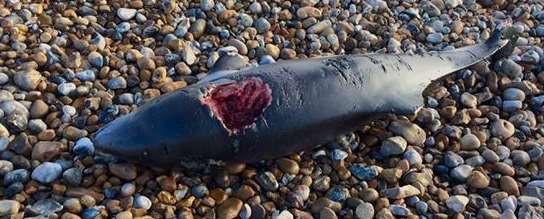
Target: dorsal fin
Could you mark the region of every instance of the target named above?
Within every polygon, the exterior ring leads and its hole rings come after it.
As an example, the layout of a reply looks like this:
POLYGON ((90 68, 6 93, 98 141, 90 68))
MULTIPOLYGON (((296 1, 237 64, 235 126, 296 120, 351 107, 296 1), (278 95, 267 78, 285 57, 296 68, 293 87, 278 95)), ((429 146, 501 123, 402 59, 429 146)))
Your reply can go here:
POLYGON ((222 54, 211 69, 210 68, 209 74, 212 74, 216 72, 223 71, 239 70, 244 68, 248 66, 248 62, 249 63, 247 58, 238 54, 222 54))

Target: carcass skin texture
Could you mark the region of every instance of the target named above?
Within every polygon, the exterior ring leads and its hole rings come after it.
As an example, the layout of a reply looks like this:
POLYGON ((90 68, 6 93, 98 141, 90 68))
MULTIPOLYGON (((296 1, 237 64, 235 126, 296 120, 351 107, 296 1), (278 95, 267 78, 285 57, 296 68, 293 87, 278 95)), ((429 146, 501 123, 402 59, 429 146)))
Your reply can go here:
POLYGON ((317 146, 329 142, 338 136, 357 129, 362 123, 390 113, 399 114, 410 114, 416 112, 423 104, 422 92, 432 81, 473 64, 492 55, 506 44, 507 40, 501 40, 501 34, 497 30, 486 43, 454 50, 413 55, 378 54, 360 55, 346 55, 280 62, 227 73, 223 72, 190 86, 159 97, 141 107, 137 111, 121 117, 106 125, 98 131, 94 139, 95 146, 100 150, 127 160, 149 165, 187 165, 215 162, 248 162, 274 158, 317 146))

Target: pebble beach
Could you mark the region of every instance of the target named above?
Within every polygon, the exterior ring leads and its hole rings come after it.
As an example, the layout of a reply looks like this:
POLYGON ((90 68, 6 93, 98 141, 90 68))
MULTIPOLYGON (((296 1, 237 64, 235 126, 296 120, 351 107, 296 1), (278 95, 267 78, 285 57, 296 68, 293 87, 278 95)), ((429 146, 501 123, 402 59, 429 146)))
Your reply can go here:
POLYGON ((544 1, 536 0, 275 0, 271 1, 201 0, 102 0, 52 1, 0 0, 0 218, 123 219, 141 218, 274 219, 331 219, 342 218, 365 219, 445 219, 449 218, 510 219, 544 219, 544 1), (276 159, 250 163, 233 163, 200 171, 179 167, 161 168, 128 162, 95 149, 92 135, 102 126, 160 96, 191 85, 204 78, 223 53, 239 53, 241 66, 259 66, 287 60, 346 54, 390 53, 395 54, 413 54, 429 51, 449 50, 485 42, 498 24, 509 23, 511 32, 518 36, 512 55, 496 60, 485 60, 440 80, 425 93, 425 106, 412 116, 389 115, 382 119, 360 126, 360 130, 338 137, 336 141, 276 159))

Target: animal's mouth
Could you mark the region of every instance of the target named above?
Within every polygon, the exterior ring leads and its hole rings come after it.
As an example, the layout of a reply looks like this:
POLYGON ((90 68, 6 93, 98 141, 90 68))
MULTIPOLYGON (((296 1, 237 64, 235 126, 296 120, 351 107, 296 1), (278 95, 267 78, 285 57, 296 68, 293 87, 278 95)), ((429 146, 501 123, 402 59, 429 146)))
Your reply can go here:
POLYGON ((201 102, 209 107, 213 114, 221 123, 230 134, 236 134, 242 130, 254 126, 257 119, 261 116, 272 101, 272 93, 270 87, 263 81, 260 78, 254 77, 243 81, 231 82, 213 87, 201 100, 201 102))

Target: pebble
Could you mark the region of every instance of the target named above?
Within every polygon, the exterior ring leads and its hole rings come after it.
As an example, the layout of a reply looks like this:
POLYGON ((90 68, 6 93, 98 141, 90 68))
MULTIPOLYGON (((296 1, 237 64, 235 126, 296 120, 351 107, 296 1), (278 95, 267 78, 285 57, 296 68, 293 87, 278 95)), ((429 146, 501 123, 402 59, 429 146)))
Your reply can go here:
POLYGON ((399 136, 395 136, 387 139, 383 142, 380 148, 380 153, 385 156, 389 156, 402 154, 405 150, 407 146, 407 143, 405 139, 399 136))
POLYGON ((404 152, 404 157, 407 161, 408 159, 409 164, 413 166, 414 165, 418 165, 423 163, 423 160, 421 156, 416 150, 410 149, 408 150, 406 150, 405 154, 404 152))
POLYGON ((81 183, 83 178, 83 174, 81 170, 77 168, 74 167, 74 168, 67 169, 63 174, 63 179, 68 185, 75 186, 79 186, 81 183))
MULTIPOLYGON (((95 67, 98 68, 99 68, 103 67, 104 63, 104 59, 102 55, 98 52, 94 51, 87 55, 87 59, 89 63, 90 64, 95 67)), ((81 72, 93 72, 90 70, 85 70, 81 72)))
POLYGON ((41 183, 46 183, 44 184, 50 183, 56 180, 60 176, 62 172, 62 168, 60 164, 49 162, 44 162, 34 169, 31 176, 32 178, 33 179, 41 183))
POLYGON ((455 179, 462 182, 465 182, 471 174, 473 169, 471 166, 463 164, 464 165, 460 165, 451 170, 450 175, 455 179))
POLYGON ((471 175, 467 180, 467 183, 472 187, 478 189, 483 189, 488 187, 490 183, 490 179, 484 173, 480 171, 473 171, 471 175))
POLYGON ((315 0, 270 2, 264 1, 232 1, 200 0, 192 3, 172 0, 105 2, 45 3, 10 0, 0 8, 2 42, 0 46, 0 175, 3 180, 0 214, 5 211, 2 203, 14 199, 18 204, 14 211, 0 216, 8 218, 34 217, 71 218, 356 218, 543 218, 544 183, 540 184, 543 150, 540 130, 544 100, 541 95, 543 50, 539 36, 544 36, 544 14, 535 2, 518 2, 514 8, 502 0, 462 1, 458 0, 402 1, 347 1, 315 0), (496 23, 513 19, 512 28, 505 30, 520 36, 513 53, 506 58, 482 61, 447 78, 425 96, 427 105, 415 116, 392 116, 361 126, 359 131, 310 153, 302 152, 254 164, 234 164, 224 170, 208 171, 162 168, 118 162, 123 157, 114 157, 95 150, 92 140, 95 131, 117 118, 135 110, 144 103, 159 96, 196 83, 211 70, 222 53, 232 51, 240 57, 241 65, 265 65, 292 59, 351 54, 387 53, 414 55, 424 51, 444 51, 478 43, 489 37, 496 23), (218 212, 230 202, 234 202, 225 211, 233 213, 218 212))
POLYGON ((132 180, 136 178, 137 174, 136 170, 136 166, 133 165, 135 164, 125 163, 118 163, 116 164, 111 164, 110 163, 109 168, 112 174, 122 179, 127 180, 132 180))
POLYGON ((477 105, 477 97, 467 92, 466 92, 461 95, 461 103, 465 106, 469 108, 475 108, 477 105))
POLYGON ((128 8, 119 8, 117 11, 117 16, 122 20, 126 21, 130 20, 135 17, 137 11, 136 9, 128 8))
POLYGON ((500 179, 500 186, 501 190, 506 192, 511 195, 519 196, 520 195, 520 191, 517 183, 515 179, 510 176, 502 176, 500 179))
POLYGON ((412 215, 412 212, 407 208, 403 206, 396 204, 394 204, 389 206, 389 209, 392 214, 395 215, 403 217, 408 217, 406 216, 412 215))
POLYGON ((267 19, 265 18, 260 18, 255 21, 255 25, 254 25, 256 29, 259 33, 263 33, 269 30, 271 26, 271 25, 267 19))
POLYGON ((453 195, 455 196, 451 196, 447 199, 446 204, 449 209, 457 213, 460 213, 464 211, 467 204, 468 204, 469 200, 470 199, 465 196, 461 195, 453 195))
POLYGON ((479 149, 481 144, 477 136, 473 135, 475 134, 468 134, 464 135, 461 139, 461 149, 466 150, 475 150, 479 149))
POLYGON ((387 197, 391 199, 402 199, 413 196, 419 195, 420 193, 419 189, 411 185, 405 185, 407 186, 397 187, 382 190, 382 193, 387 197))
POLYGON ((29 91, 35 90, 42 79, 41 75, 38 71, 34 70, 24 70, 26 71, 17 72, 14 77, 14 81, 16 85, 22 89, 29 91))
POLYGON ((258 183, 266 190, 271 191, 277 190, 279 186, 279 184, 277 181, 275 176, 270 172, 265 172, 263 173, 258 175, 257 178, 258 183))
POLYGON ((127 183, 123 184, 120 191, 121 191, 121 195, 127 197, 125 196, 130 196, 134 194, 136 190, 136 186, 132 183, 127 183))
POLYGON ((390 124, 389 128, 394 134, 402 136, 406 140, 408 144, 413 145, 423 145, 426 139, 426 134, 424 130, 420 127, 417 125, 404 120, 396 120, 398 121, 394 121, 390 124))
POLYGON ((197 197, 198 198, 202 198, 208 195, 209 193, 209 192, 208 188, 204 185, 198 185, 200 186, 196 186, 191 189, 191 193, 197 197))
POLYGON ((299 172, 299 168, 300 170, 298 163, 292 160, 285 158, 281 158, 277 160, 277 162, 279 167, 282 171, 293 175, 297 175, 299 172))
POLYGON ((35 144, 32 151, 32 155, 31 156, 33 160, 45 161, 49 161, 56 157, 60 154, 62 145, 62 143, 58 142, 42 141, 35 144))
POLYGON ((117 89, 123 89, 127 88, 127 81, 122 77, 117 77, 110 79, 107 84, 108 89, 116 90, 117 89))
POLYGON ((0 175, 4 175, 13 170, 14 168, 13 163, 9 161, 5 160, 0 160, 0 175))
POLYGON ((88 156, 93 155, 95 150, 93 142, 88 138, 86 137, 77 140, 73 148, 73 152, 78 155, 81 156, 88 156))
POLYGON ((375 213, 374 207, 372 204, 365 202, 360 204, 356 207, 355 214, 356 215, 358 219, 371 219, 373 218, 375 213))
POLYGON ((77 87, 76 86, 74 83, 63 83, 59 85, 58 88, 59 93, 61 93, 63 95, 68 96, 71 92, 75 91, 77 87))
POLYGON ((509 59, 507 59, 503 61, 500 67, 500 73, 501 73, 512 78, 520 77, 523 73, 522 74, 523 69, 522 66, 521 66, 515 62, 509 59))
POLYGON ((147 210, 149 210, 151 208, 152 204, 151 200, 147 197, 142 195, 139 195, 135 197, 134 202, 134 207, 137 208, 141 208, 147 210))
POLYGON ((360 164, 356 164, 351 167, 351 173, 360 180, 367 181, 371 180, 377 177, 379 174, 378 168, 377 168, 374 166, 366 167, 360 164))
POLYGON ((82 70, 84 71, 77 72, 76 75, 77 78, 82 81, 94 81, 96 78, 95 72, 92 70, 82 70))
POLYGON ((17 214, 20 208, 20 203, 16 201, 12 200, 0 200, 0 216, 7 216, 17 214))
POLYGON ((294 217, 291 212, 290 212, 287 210, 282 210, 284 211, 279 212, 281 211, 274 211, 274 212, 271 217, 273 219, 294 219, 294 217))
POLYGON ((4 177, 4 185, 10 185, 14 183, 25 183, 29 180, 30 176, 30 174, 28 170, 24 169, 18 169, 16 170, 10 171, 5 174, 4 177))
POLYGON ((217 214, 221 216, 221 218, 230 219, 236 218, 239 214, 240 210, 242 209, 243 203, 242 201, 236 198, 229 198, 223 202, 217 209, 217 214))
POLYGON ((505 139, 510 137, 514 134, 515 130, 515 128, 513 124, 508 121, 502 119, 498 119, 500 120, 494 121, 491 125, 491 134, 496 137, 498 137, 502 139, 505 139))
POLYGON ((74 198, 67 198, 63 203, 63 207, 66 211, 77 214, 77 213, 81 212, 82 208, 81 204, 79 200, 80 199, 74 198))
POLYGON ((9 76, 7 74, 3 73, 0 72, 0 85, 2 85, 6 84, 9 80, 9 76))
POLYGON ((449 167, 452 168, 457 167, 462 164, 464 164, 464 159, 459 155, 454 152, 450 151, 448 151, 445 156, 444 159, 444 164, 449 167))
POLYGON ((432 33, 428 35, 427 34, 426 40, 431 43, 438 43, 442 42, 442 41, 444 37, 442 33, 432 33))
POLYGON ((524 92, 521 90, 517 88, 509 88, 503 91, 503 99, 506 100, 511 100, 524 101, 526 96, 524 92))
POLYGON ((510 153, 510 156, 514 165, 520 166, 524 166, 530 163, 531 161, 531 159, 528 153, 522 150, 515 150, 510 153))
POLYGON ((64 208, 61 204, 54 200, 50 199, 42 199, 31 205, 29 209, 31 212, 36 213, 40 215, 47 216, 55 214, 55 213, 60 211, 64 208))
POLYGON ((240 218, 243 219, 249 219, 251 217, 252 213, 251 207, 246 203, 246 205, 245 203, 240 211, 240 218))
POLYGON ((215 6, 215 2, 212 0, 201 0, 200 2, 200 6, 203 11, 207 11, 211 10, 215 6))

